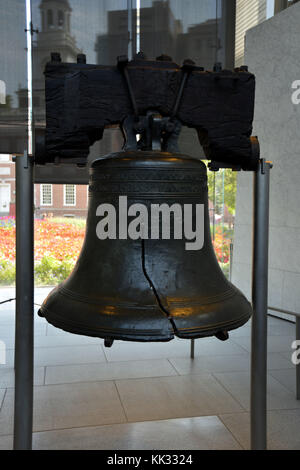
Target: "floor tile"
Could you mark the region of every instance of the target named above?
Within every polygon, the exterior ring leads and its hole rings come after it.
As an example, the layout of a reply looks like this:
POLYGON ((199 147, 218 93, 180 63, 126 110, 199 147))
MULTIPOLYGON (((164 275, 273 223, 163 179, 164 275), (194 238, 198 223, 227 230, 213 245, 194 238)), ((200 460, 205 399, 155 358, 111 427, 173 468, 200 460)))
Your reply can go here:
MULTIPOLYGON (((5 363, 4 364, 2 363, 0 365, 0 371, 4 370, 2 369, 12 368, 14 365, 14 359, 13 361, 14 354, 14 350, 12 349, 6 349, 5 354, 5 360, 4 358, 5 363)), ((0 361, 3 362, 3 356, 0 361)))
POLYGON ((284 320, 275 316, 272 316, 272 313, 271 315, 269 311, 268 320, 268 325, 281 325, 284 321, 286 324, 286 320, 284 320))
MULTIPOLYGON (((190 340, 174 340, 167 343, 128 343, 120 342, 114 343, 113 348, 105 348, 104 351, 108 361, 125 361, 136 360, 137 356, 140 359, 151 359, 177 357, 190 357, 190 340)), ((246 350, 231 341, 225 342, 221 342, 214 338, 203 338, 195 341, 195 355, 206 355, 204 356, 219 355, 248 354, 246 350)))
MULTIPOLYGON (((3 368, 1 369, 0 370, 0 389, 5 388, 10 388, 14 387, 14 376, 15 372, 13 368, 3 368)), ((45 369, 44 367, 39 367, 34 369, 34 384, 37 385, 43 385, 44 383, 45 369)))
POLYGON ((6 308, 8 309, 0 309, 0 329, 2 325, 9 325, 14 324, 15 320, 15 315, 14 310, 10 309, 6 308))
POLYGON ((55 327, 49 323, 47 323, 47 330, 46 335, 49 336, 63 336, 71 334, 59 328, 55 327))
MULTIPOLYGON (((241 372, 234 372, 232 373, 216 373, 214 375, 218 380, 247 411, 250 409, 250 378, 249 373, 241 372)), ((275 379, 268 374, 268 395, 267 399, 268 409, 293 409, 300 408, 300 401, 297 401, 293 393, 292 393, 275 379)))
MULTIPOLYGON (((46 336, 46 324, 35 324, 35 329, 34 348, 55 348, 61 346, 79 346, 89 344, 99 344, 100 348, 103 344, 103 340, 99 338, 95 338, 88 336, 79 335, 75 335, 70 333, 65 333, 64 335, 50 336, 46 336)), ((1 327, 0 330, 0 339, 5 342, 7 349, 14 349, 15 340, 14 335, 8 336, 10 337, 1 336, 1 327)))
MULTIPOLYGON (((34 388, 34 431, 40 431, 53 429, 79 427, 126 422, 126 418, 115 386, 114 382, 105 381, 107 382, 82 383, 58 385, 51 385, 34 388)), ((14 393, 12 389, 8 389, 6 393, 0 416, 0 434, 5 435, 12 434, 12 421, 14 393)))
POLYGON ((240 328, 230 331, 229 334, 230 340, 231 338, 240 337, 244 337, 251 336, 251 327, 249 324, 249 323, 244 326, 240 328))
MULTIPOLYGON (((54 348, 64 346, 72 346, 83 345, 98 344, 100 348, 103 344, 103 339, 91 337, 66 333, 64 335, 54 336, 46 336, 46 325, 38 325, 38 328, 43 327, 44 331, 44 335, 36 334, 34 340, 34 348, 48 348, 52 347, 54 348)), ((9 349, 14 348, 14 337, 10 337, 8 338, 0 336, 0 339, 3 339, 9 349)))
POLYGON ((279 382, 283 385, 289 390, 296 396, 296 370, 295 365, 292 369, 278 370, 274 370, 269 373, 279 382))
POLYGON ((235 341, 230 339, 227 341, 223 342, 213 337, 214 338, 206 338, 200 339, 195 341, 195 356, 205 356, 224 355, 228 355, 245 354, 249 353, 244 348, 238 345, 235 341))
POLYGON ((271 336, 293 336, 294 338, 295 332, 295 324, 287 321, 278 320, 280 321, 280 323, 270 324, 268 326, 268 335, 271 336))
MULTIPOLYGON (((268 412, 268 450, 300 450, 300 435, 299 431, 300 427, 300 410, 274 410, 268 412)), ((219 416, 226 426, 245 449, 249 449, 250 445, 250 417, 249 413, 241 413, 239 414, 223 415, 219 416)))
MULTIPOLYGON (((36 314, 39 306, 35 306, 35 371, 34 430, 33 442, 36 449, 206 449, 239 449, 238 441, 246 448, 249 444, 249 416, 243 409, 249 409, 249 382, 251 322, 230 333, 230 340, 223 343, 214 338, 198 339, 195 343, 195 360, 190 359, 190 341, 176 339, 168 343, 129 343, 118 341, 109 349, 103 347, 103 340, 70 334, 54 327, 36 314), (48 386, 43 385, 45 367, 48 386), (220 415, 225 425, 215 415, 220 415)), ((273 317, 268 317, 268 336, 269 352, 268 357, 269 379, 268 387, 269 425, 269 448, 288 449, 300 449, 299 437, 300 421, 300 402, 295 400, 295 369, 291 361, 291 344, 295 337, 295 325, 273 317)), ((12 448, 13 414, 13 350, 15 311, 15 302, 0 305, 0 339, 5 338, 7 342, 7 364, 0 367, 0 449, 12 448)), ((41 303, 52 288, 37 288, 35 294, 35 303, 41 303)), ((0 297, 10 298, 14 296, 14 288, 0 290, 0 297)))
MULTIPOLYGON (((275 319, 268 317, 268 336, 293 336, 295 333, 295 324, 287 321, 275 319)), ((251 337, 251 322, 249 322, 242 327, 232 331, 229 334, 230 338, 241 337, 247 337, 245 336, 251 337)))
MULTIPOLYGON (((33 448, 41 450, 160 450, 168 449, 173 450, 237 450, 242 449, 217 416, 208 417, 191 418, 134 423, 118 424, 84 428, 77 428, 62 430, 33 433, 33 448)), ((0 450, 11 449, 13 444, 12 436, 0 437, 0 450)))
MULTIPOLYGON (((82 364, 102 362, 106 362, 102 347, 95 345, 83 345, 81 346, 73 346, 41 348, 35 348, 34 355, 35 366, 59 365, 66 364, 82 364)), ((6 366, 12 367, 14 363, 14 351, 11 349, 7 351, 7 362, 6 366)))
MULTIPOLYGON (((14 339, 15 335, 15 326, 14 321, 13 323, 4 325, 0 324, 0 339, 7 338, 9 338, 14 339)), ((35 336, 41 336, 46 335, 46 324, 44 323, 39 323, 34 325, 34 332, 35 336)))
POLYGON ((169 377, 150 379, 125 380, 116 382, 119 393, 126 413, 129 421, 138 421, 164 419, 182 417, 213 415, 223 412, 230 409, 236 411, 241 411, 242 409, 236 401, 217 382, 211 375, 207 374, 195 376, 185 376, 169 377))
MULTIPOLYGON (((293 341, 295 341, 295 336, 280 336, 268 336, 268 352, 274 353, 277 352, 286 352, 291 350, 291 346, 293 341)), ((240 346, 246 350, 250 352, 251 350, 251 337, 236 337, 231 341, 233 341, 240 346)))
POLYGON ((189 450, 193 449, 206 450, 237 450, 241 448, 230 433, 217 417, 203 417, 199 418, 191 418, 135 423, 131 423, 116 425, 108 425, 100 427, 85 429, 75 429, 64 431, 53 431, 45 433, 38 433, 34 435, 34 448, 41 449, 92 449, 138 450, 142 449, 149 450, 162 450, 166 449, 175 450, 189 450))
POLYGON ((46 367, 46 384, 68 383, 98 381, 120 379, 129 379, 147 377, 172 376, 177 374, 176 370, 172 366, 169 361, 164 359, 160 360, 138 361, 113 362, 107 363, 76 365, 58 366, 46 367))
POLYGON ((228 371, 241 371, 249 369, 250 359, 248 355, 242 354, 231 356, 198 356, 193 359, 187 358, 170 358, 169 360, 176 369, 180 375, 190 375, 188 374, 197 375, 203 373, 221 372, 228 371))
POLYGON ((290 369, 294 368, 294 367, 293 363, 289 360, 285 358, 279 353, 270 353, 269 351, 268 356, 268 369, 271 370, 286 369, 290 369))
POLYGON ((188 356, 190 353, 190 342, 183 340, 175 340, 165 343, 128 343, 121 341, 115 342, 111 348, 103 348, 108 361, 129 361, 138 359, 140 360, 144 360, 164 358, 175 356, 188 356))
POLYGON ((69 333, 65 333, 65 335, 53 336, 38 336, 35 340, 35 348, 50 347, 71 346, 80 345, 98 344, 100 348, 103 344, 103 340, 99 338, 73 334, 69 333))
MULTIPOLYGON (((11 325, 15 323, 15 306, 10 306, 10 308, 6 309, 0 309, 0 329, 2 325, 11 325)), ((38 309, 37 306, 34 310, 34 321, 36 325, 39 324, 46 324, 46 320, 43 318, 38 316, 37 313, 38 309)))
POLYGON ((5 450, 12 450, 13 446, 13 436, 0 436, 0 451, 5 450))
MULTIPOLYGON (((251 360, 250 355, 240 354, 239 355, 225 356, 198 356, 192 360, 189 358, 171 358, 169 359, 180 375, 197 374, 204 372, 210 372, 208 373, 220 372, 250 371, 251 360)), ((281 356, 280 354, 274 353, 268 355, 268 369, 279 369, 292 368, 293 366, 291 362, 281 356)))
POLYGON ((292 356, 294 352, 294 350, 291 350, 287 352, 281 352, 280 354, 286 359, 293 364, 294 368, 295 367, 292 361, 292 356))
POLYGON ((2 407, 2 406, 6 391, 5 389, 0 389, 0 411, 2 407))

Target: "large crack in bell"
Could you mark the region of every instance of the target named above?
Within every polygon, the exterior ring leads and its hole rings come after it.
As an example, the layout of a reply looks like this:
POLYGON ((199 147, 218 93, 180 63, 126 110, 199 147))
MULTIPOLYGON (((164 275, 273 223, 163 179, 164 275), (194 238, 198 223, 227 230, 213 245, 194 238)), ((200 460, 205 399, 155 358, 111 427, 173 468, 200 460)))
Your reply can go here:
POLYGON ((169 321, 172 327, 173 331, 176 336, 178 335, 178 331, 173 318, 172 318, 170 313, 164 306, 161 300, 153 282, 148 273, 146 268, 145 257, 145 241, 143 238, 141 241, 142 254, 141 258, 142 262, 142 269, 145 277, 156 299, 158 305, 163 314, 165 314, 166 317, 169 321))

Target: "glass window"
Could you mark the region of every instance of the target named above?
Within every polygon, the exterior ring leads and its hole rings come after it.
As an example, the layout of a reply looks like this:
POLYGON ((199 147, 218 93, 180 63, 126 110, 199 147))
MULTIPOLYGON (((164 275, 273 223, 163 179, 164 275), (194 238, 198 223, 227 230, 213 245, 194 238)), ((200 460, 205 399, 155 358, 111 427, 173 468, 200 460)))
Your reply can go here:
POLYGON ((209 208, 211 231, 213 243, 216 255, 225 275, 230 279, 231 278, 232 254, 233 241, 235 217, 235 206, 237 182, 237 173, 225 168, 217 172, 208 171, 209 204, 209 208))
POLYGON ((255 27, 258 24, 266 20, 267 14, 267 0, 253 0, 251 3, 247 0, 237 0, 236 13, 236 19, 235 62, 236 67, 244 65, 245 36, 248 29, 255 27))
POLYGON ((15 0, 0 0, 0 42, 1 46, 0 59, 0 153, 23 153, 27 146, 27 126, 28 122, 27 101, 26 97, 28 93, 27 84, 26 41, 26 20, 25 1, 15 0))
POLYGON ((58 26, 61 27, 64 25, 64 12, 61 10, 59 10, 58 13, 58 26))
POLYGON ((50 27, 54 26, 53 25, 53 12, 52 10, 48 10, 47 13, 47 25, 50 27))
POLYGON ((52 184, 41 184, 40 189, 41 193, 41 205, 46 206, 51 206, 53 197, 52 196, 53 193, 52 188, 52 184))
MULTIPOLYGON (((32 16, 33 28, 40 31, 34 34, 32 51, 33 59, 33 93, 35 125, 37 129, 45 127, 45 80, 44 71, 46 63, 50 60, 51 52, 59 52, 63 62, 69 62, 76 63, 78 54, 85 54, 88 64, 116 65, 117 56, 128 54, 128 27, 127 0, 117 0, 113 1, 105 0, 70 0, 62 1, 32 0, 32 16), (53 27, 48 27, 47 11, 51 9, 54 18, 50 18, 53 27), (120 24, 114 20, 120 16, 122 20, 120 24)), ((36 181, 45 182, 74 183, 74 180, 88 182, 88 172, 81 169, 73 168, 72 173, 75 178, 71 180, 69 169, 63 166, 54 167, 50 165, 36 167, 36 181)), ((91 147, 89 157, 90 161, 110 153, 121 150, 123 145, 123 139, 121 131, 116 128, 106 129, 102 140, 97 142, 91 147)))
MULTIPOLYGON (((174 61, 180 64, 187 58, 194 60, 198 66, 202 66, 206 69, 212 69, 216 62, 222 62, 223 66, 230 67, 234 65, 227 62, 230 60, 228 55, 230 47, 227 47, 227 36, 229 32, 228 19, 234 21, 234 2, 228 2, 221 0, 213 0, 191 1, 187 2, 175 0, 141 0, 137 5, 136 15, 137 19, 136 25, 140 21, 139 42, 140 50, 150 57, 156 57, 164 53, 170 55, 174 61)), ((138 31, 134 31, 135 38, 138 31)))
POLYGON ((64 187, 64 205, 67 206, 75 206, 76 204, 76 186, 72 184, 65 184, 64 187))

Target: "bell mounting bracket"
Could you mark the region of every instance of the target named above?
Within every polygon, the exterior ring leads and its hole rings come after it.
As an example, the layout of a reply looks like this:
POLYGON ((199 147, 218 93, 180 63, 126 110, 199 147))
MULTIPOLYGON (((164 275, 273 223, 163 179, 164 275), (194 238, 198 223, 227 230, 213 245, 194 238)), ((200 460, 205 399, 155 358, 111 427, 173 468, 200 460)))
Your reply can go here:
MULTIPOLYGON (((160 150, 174 153, 179 152, 178 142, 178 138, 182 127, 181 122, 177 119, 177 115, 186 83, 190 73, 197 68, 194 62, 188 59, 184 61, 182 68, 182 76, 180 84, 170 116, 164 118, 157 110, 149 110, 144 117, 139 114, 138 108, 133 88, 127 66, 128 62, 127 56, 118 56, 117 61, 118 67, 124 77, 133 111, 133 115, 128 116, 122 123, 122 128, 125 139, 124 150, 160 150), (137 140, 137 136, 141 137, 137 140)), ((138 53, 137 57, 144 59, 144 53, 138 53)))

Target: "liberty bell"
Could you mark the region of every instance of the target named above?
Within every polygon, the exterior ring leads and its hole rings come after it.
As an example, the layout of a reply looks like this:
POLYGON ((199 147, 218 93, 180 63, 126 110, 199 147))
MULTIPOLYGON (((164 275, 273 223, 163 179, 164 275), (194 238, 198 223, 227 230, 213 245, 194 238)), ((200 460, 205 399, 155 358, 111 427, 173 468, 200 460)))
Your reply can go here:
POLYGON ((108 347, 116 340, 143 341, 169 341, 175 337, 191 339, 212 336, 225 340, 229 331, 238 328, 248 321, 252 313, 251 305, 240 291, 226 279, 217 261, 211 239, 208 205, 207 170, 205 164, 199 160, 181 154, 158 150, 123 150, 94 161, 90 169, 89 202, 86 235, 80 256, 70 277, 50 293, 38 313, 55 326, 72 333, 104 338, 108 347))

